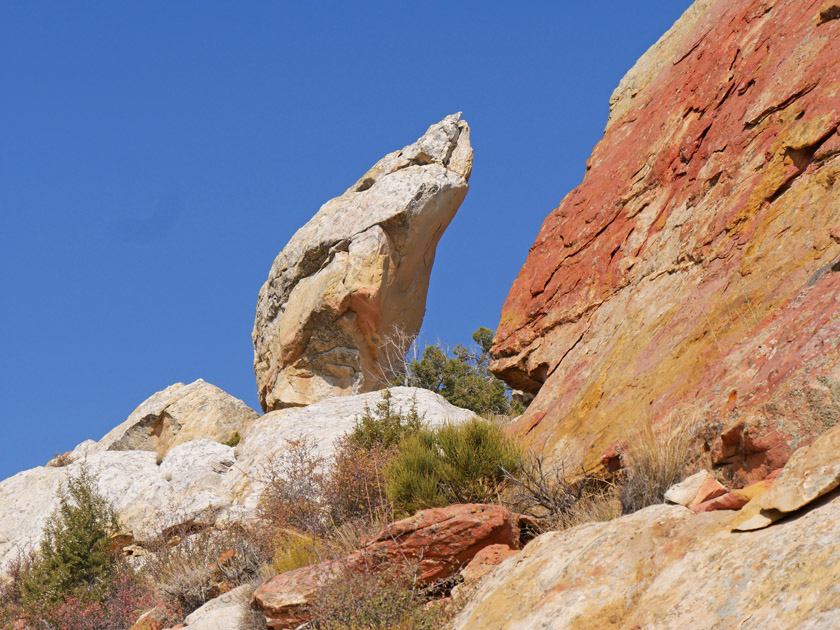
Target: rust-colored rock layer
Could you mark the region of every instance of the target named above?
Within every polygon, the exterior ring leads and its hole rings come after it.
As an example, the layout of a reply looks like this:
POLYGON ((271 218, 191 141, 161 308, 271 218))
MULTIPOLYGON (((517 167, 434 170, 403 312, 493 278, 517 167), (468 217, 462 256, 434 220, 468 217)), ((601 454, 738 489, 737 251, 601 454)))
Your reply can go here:
POLYGON ((606 134, 593 151, 583 182, 548 216, 506 301, 493 348, 493 370, 516 388, 539 394, 513 430, 538 451, 553 457, 585 455, 588 463, 596 464, 605 448, 647 423, 699 421, 713 465, 726 466, 743 482, 760 478, 784 464, 790 453, 840 420, 840 18, 840 2, 816 0, 698 0, 663 38, 639 60, 614 93, 606 134))

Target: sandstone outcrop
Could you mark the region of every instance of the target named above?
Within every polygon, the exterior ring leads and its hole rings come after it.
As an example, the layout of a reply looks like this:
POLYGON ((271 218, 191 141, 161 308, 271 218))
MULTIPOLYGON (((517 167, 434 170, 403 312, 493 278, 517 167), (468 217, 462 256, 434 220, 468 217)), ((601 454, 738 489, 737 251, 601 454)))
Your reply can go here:
MULTIPOLYGON (((381 391, 365 394, 328 400, 305 408, 293 408, 270 413, 254 421, 247 412, 239 416, 246 422, 239 445, 235 449, 210 439, 193 439, 174 446, 170 442, 168 451, 162 458, 156 450, 111 450, 113 431, 100 442, 85 441, 69 454, 52 461, 50 466, 30 469, 0 482, 0 571, 23 550, 35 548, 46 520, 57 505, 59 489, 69 476, 76 474, 84 464, 98 477, 98 489, 116 508, 125 534, 141 543, 169 528, 186 523, 202 526, 225 525, 253 518, 272 458, 286 448, 289 441, 307 437, 311 439, 316 454, 328 460, 333 453, 335 441, 352 428, 356 418, 381 401, 381 391)), ((429 425, 464 421, 475 417, 472 412, 455 407, 432 391, 398 386, 391 389, 391 405, 407 413, 413 406, 429 425)), ((159 399, 174 386, 155 395, 137 409, 166 409, 165 414, 177 406, 173 419, 200 417, 198 410, 207 408, 205 396, 195 396, 196 411, 183 406, 183 397, 167 408, 159 399)), ((121 425, 130 429, 118 433, 124 436, 140 423, 133 418, 146 416, 144 411, 121 425)), ((198 391, 206 391, 205 384, 200 380, 198 391)), ((213 430, 221 423, 211 422, 208 426, 213 430)), ((134 434, 145 435, 145 429, 134 434)))
POLYGON ((689 628, 721 628, 794 630, 840 628, 840 592, 835 588, 840 575, 840 539, 836 534, 840 521, 840 499, 835 498, 802 514, 798 519, 779 522, 766 529, 744 533, 730 533, 731 511, 695 514, 681 506, 657 505, 607 523, 595 523, 541 535, 487 576, 453 625, 454 630, 521 630, 536 628, 551 630, 639 629, 682 630, 689 628))
POLYGON ((551 457, 583 457, 593 466, 610 443, 629 439, 643 423, 698 422, 713 465, 726 468, 740 484, 760 479, 784 464, 790 453, 840 420, 840 98, 840 20, 829 18, 836 3, 735 0, 698 0, 669 32, 640 59, 614 92, 606 134, 593 150, 583 182, 547 217, 504 306, 494 343, 492 370, 515 388, 534 393, 537 397, 512 430, 532 447, 551 457))
POLYGON ((244 432, 258 414, 243 402, 211 384, 200 379, 190 384, 176 383, 148 398, 121 424, 114 428, 100 440, 99 447, 109 450, 149 450, 164 456, 172 448, 187 441, 202 438, 223 442, 231 441, 236 434, 244 432))
MULTIPOLYGON (((272 629, 295 628, 309 619, 307 607, 319 588, 327 581, 339 577, 342 571, 375 571, 380 568, 409 563, 414 567, 420 580, 429 584, 450 577, 466 566, 483 550, 492 548, 496 562, 511 552, 521 548, 525 532, 519 516, 498 505, 461 504, 421 511, 410 517, 392 523, 360 549, 339 560, 331 560, 278 575, 267 580, 254 592, 252 606, 265 614, 272 629)), ((494 563, 493 553, 488 553, 482 561, 486 564, 494 563)), ((473 567, 473 573, 479 573, 479 569, 473 567)))
POLYGON ((325 203, 310 221, 297 231, 275 260, 259 295, 253 333, 255 373, 263 411, 305 405, 338 395, 358 394, 382 388, 388 381, 386 352, 385 337, 396 329, 413 336, 421 329, 429 280, 437 243, 466 195, 473 160, 468 125, 456 113, 433 125, 413 144, 382 158, 362 178, 342 195, 325 203))

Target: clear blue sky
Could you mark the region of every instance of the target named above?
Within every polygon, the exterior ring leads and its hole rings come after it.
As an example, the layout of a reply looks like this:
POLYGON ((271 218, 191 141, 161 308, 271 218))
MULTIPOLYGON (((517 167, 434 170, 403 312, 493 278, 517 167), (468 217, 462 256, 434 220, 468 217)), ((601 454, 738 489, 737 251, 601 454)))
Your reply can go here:
POLYGON ((423 330, 427 339, 463 343, 478 326, 496 327, 503 302, 545 215, 582 179, 586 160, 606 124, 609 96, 623 74, 690 4, 689 0, 640 0, 636 2, 180 2, 28 2, 9 0, 0 4, 0 255, 0 450, 0 479, 39 464, 89 438, 98 439, 150 395, 174 382, 205 378, 258 409, 250 336, 257 294, 275 255, 326 200, 341 193, 382 155, 410 143, 446 114, 461 110, 471 126, 475 158, 470 194, 438 247, 423 330))

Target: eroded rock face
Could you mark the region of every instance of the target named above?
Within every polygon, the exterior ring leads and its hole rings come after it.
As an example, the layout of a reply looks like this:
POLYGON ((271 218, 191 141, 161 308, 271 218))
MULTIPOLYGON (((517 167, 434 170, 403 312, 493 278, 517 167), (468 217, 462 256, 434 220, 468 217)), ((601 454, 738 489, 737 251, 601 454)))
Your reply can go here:
POLYGON ((605 138, 593 150, 583 182, 548 216, 506 301, 493 348, 493 371, 516 388, 538 394, 513 431, 548 457, 584 457, 591 466, 612 442, 630 439, 640 424, 666 420, 700 422, 713 465, 729 468, 737 485, 762 478, 785 462, 793 450, 840 421, 840 63, 840 24, 822 4, 765 0, 698 0, 675 26, 630 71, 614 94, 605 138))
POLYGON ((100 440, 99 447, 109 450, 149 450, 163 456, 172 448, 188 441, 203 438, 223 442, 231 440, 236 433, 243 434, 258 414, 243 402, 211 384, 200 379, 190 384, 176 383, 148 398, 121 424, 114 428, 100 440))
POLYGON ((473 158, 468 126, 457 113, 430 127, 417 142, 384 157, 344 194, 326 203, 292 238, 276 258, 259 295, 253 333, 255 374, 264 411, 309 404, 332 396, 362 393, 382 388, 387 381, 382 372, 383 335, 390 334, 395 327, 412 336, 419 331, 423 318, 430 274, 438 241, 467 193, 473 158))
POLYGON ((456 630, 522 630, 539 627, 547 630, 634 629, 681 630, 688 628, 722 628, 798 630, 840 627, 840 591, 835 587, 840 576, 840 538, 835 534, 840 523, 840 501, 836 498, 793 519, 756 532, 730 533, 731 512, 712 512, 696 515, 682 506, 654 506, 607 523, 588 524, 568 530, 543 534, 488 575, 452 627, 456 630))

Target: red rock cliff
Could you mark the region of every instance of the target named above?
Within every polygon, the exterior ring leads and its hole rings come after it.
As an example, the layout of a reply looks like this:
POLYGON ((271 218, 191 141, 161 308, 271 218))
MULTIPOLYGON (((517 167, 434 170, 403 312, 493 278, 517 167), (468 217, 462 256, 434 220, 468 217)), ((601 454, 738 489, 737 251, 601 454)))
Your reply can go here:
POLYGON ((785 460, 790 451, 840 420, 840 18, 840 0, 698 0, 663 38, 639 60, 614 92, 606 134, 593 151, 583 182, 547 217, 505 304, 493 347, 494 371, 515 387, 538 395, 513 430, 536 449, 552 457, 584 455, 595 464, 605 448, 647 422, 698 422, 711 460, 743 478, 758 477, 785 460))

